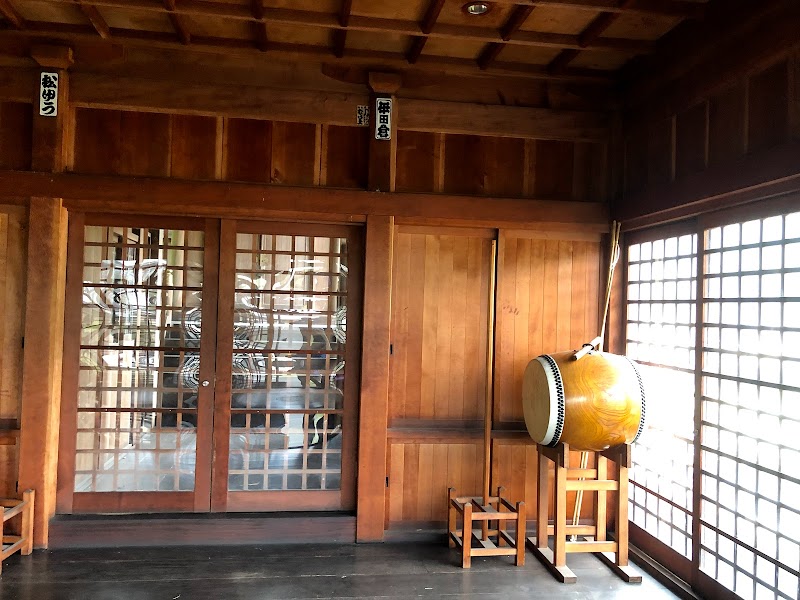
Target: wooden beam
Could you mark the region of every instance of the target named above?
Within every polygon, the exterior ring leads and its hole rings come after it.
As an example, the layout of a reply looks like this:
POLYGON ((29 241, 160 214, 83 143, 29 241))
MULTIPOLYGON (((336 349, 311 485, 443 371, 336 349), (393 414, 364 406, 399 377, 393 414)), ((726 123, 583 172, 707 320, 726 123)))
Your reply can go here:
POLYGON ((251 218, 256 215, 275 217, 278 213, 340 215, 349 220, 362 220, 359 215, 387 215, 423 219, 457 219, 462 222, 519 227, 526 223, 608 225, 608 208, 605 204, 564 200, 515 199, 492 197, 476 197, 441 194, 395 193, 390 194, 330 188, 324 189, 208 181, 196 181, 173 179, 45 173, 0 170, 0 198, 11 199, 34 196, 62 197, 70 208, 106 212, 111 209, 117 212, 214 217, 223 214, 231 218, 251 218))
POLYGON ((107 40, 111 38, 111 29, 95 5, 81 1, 83 0, 75 0, 81 10, 86 17, 95 29, 99 36, 103 39, 107 40))
MULTIPOLYGON (((546 67, 521 63, 496 62, 486 71, 477 70, 475 61, 471 59, 439 56, 422 56, 413 67, 417 69, 438 72, 446 71, 451 74, 465 74, 496 77, 509 77, 556 81, 592 83, 607 85, 612 85, 612 74, 607 71, 587 69, 572 69, 556 75, 548 72, 546 67)), ((179 48, 200 53, 213 53, 226 56, 248 55, 258 51, 249 40, 214 38, 195 36, 191 38, 191 45, 183 45, 175 40, 173 35, 161 32, 138 32, 127 30, 115 30, 114 42, 127 47, 160 48, 170 49, 179 48)), ((7 40, 11 43, 19 43, 20 39, 42 39, 74 44, 84 40, 97 41, 97 35, 93 27, 76 25, 58 25, 50 23, 30 23, 26 32, 0 31, 0 41, 7 40)), ((276 59, 322 63, 335 58, 330 48, 323 46, 283 43, 271 43, 269 51, 276 59)), ((342 60, 347 64, 403 70, 410 68, 405 54, 390 51, 350 50, 342 60)))
POLYGON ((407 56, 409 64, 415 64, 421 55, 429 35, 432 31, 440 14, 445 2, 444 0, 430 0, 424 16, 419 25, 420 30, 424 35, 415 37, 408 52, 407 56))
POLYGON ((524 23, 533 11, 535 7, 518 5, 513 11, 501 28, 500 33, 503 43, 498 43, 494 42, 487 45, 478 58, 478 65, 483 70, 487 69, 491 63, 495 60, 505 46, 505 42, 508 42, 524 23))
POLYGON ((459 106, 455 103, 410 99, 402 99, 403 106, 398 119, 398 129, 407 130, 522 138, 604 142, 610 138, 610 116, 606 114, 503 106, 469 105, 459 106))
POLYGON ((351 16, 352 0, 342 0, 339 13, 339 24, 341 28, 334 31, 334 55, 338 58, 343 58, 346 44, 347 30, 351 16))
POLYGON ((262 0, 251 0, 251 13, 256 21, 254 26, 256 41, 256 46, 260 51, 265 52, 268 50, 268 31, 266 22, 264 20, 264 8, 262 0))
POLYGON ((171 24, 181 43, 188 46, 191 42, 191 36, 183 19, 179 13, 177 13, 176 0, 163 0, 164 6, 167 11, 171 24))
POLYGON ((0 0, 0 15, 14 27, 21 30, 26 28, 25 20, 18 12, 10 0, 0 0))
POLYGON ((364 283, 363 329, 361 375, 361 391, 359 425, 359 450, 356 536, 358 542, 374 542, 383 540, 384 533, 386 502, 386 464, 389 393, 389 368, 394 220, 389 216, 372 216, 367 219, 364 283))
MULTIPOLYGON (((368 95, 296 90, 277 90, 256 87, 207 84, 180 84, 165 80, 135 80, 135 84, 128 78, 75 72, 71 77, 71 104, 78 107, 146 111, 152 112, 234 117, 347 126, 354 125, 356 105, 368 103, 368 95)), ((610 116, 604 113, 421 100, 402 98, 403 108, 397 116, 397 129, 406 130, 541 139, 606 142, 610 135, 610 116)))

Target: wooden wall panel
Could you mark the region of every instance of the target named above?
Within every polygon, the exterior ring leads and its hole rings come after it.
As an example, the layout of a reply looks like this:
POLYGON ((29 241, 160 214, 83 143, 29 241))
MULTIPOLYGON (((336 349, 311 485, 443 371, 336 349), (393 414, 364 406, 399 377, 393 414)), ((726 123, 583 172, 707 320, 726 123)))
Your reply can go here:
POLYGON ((316 153, 315 141, 316 133, 316 126, 312 124, 300 123, 274 122, 272 130, 272 158, 270 182, 276 184, 307 186, 314 186, 314 180, 316 153))
POLYGON ((272 122, 247 119, 237 119, 231 118, 226 121, 226 152, 225 167, 226 179, 235 181, 270 182, 270 173, 272 153, 272 122))
POLYGON ((491 239, 463 235, 441 235, 400 229, 396 235, 393 265, 392 327, 391 336, 393 351, 390 368, 390 421, 400 419, 420 419, 475 420, 482 419, 485 394, 488 304, 491 246, 491 239))
POLYGON ((27 170, 31 169, 32 127, 32 108, 30 104, 9 102, 1 102, 0 107, 0 168, 6 169, 27 170))
MULTIPOLYGON (((7 426, 12 426, 20 416, 22 360, 22 343, 25 321, 25 304, 19 300, 25 298, 27 255, 27 211, 19 207, 0 207, 0 316, 0 410, 0 420, 7 426)), ((4 497, 10 497, 16 494, 15 486, 17 479, 18 445, 0 445, 0 493, 4 497)))
POLYGON ((73 171, 82 173, 157 176, 168 176, 170 171, 170 116, 163 114, 87 109, 76 109, 75 144, 73 171))
POLYGON ((707 103, 703 102, 680 114, 676 117, 675 168, 675 177, 679 178, 699 172, 706 168, 707 154, 707 103))
POLYGON ((607 145, 581 142, 574 145, 573 181, 572 186, 572 199, 577 201, 602 202, 608 200, 608 160, 607 145))
POLYGON ((783 142, 788 139, 788 71, 787 61, 777 64, 750 78, 749 90, 748 139, 748 151, 753 152, 770 148, 783 142))
POLYGON ((674 154, 673 119, 664 119, 650 124, 648 133, 647 156, 648 167, 647 172, 647 186, 654 186, 666 184, 673 180, 673 158, 674 154))
POLYGON ((471 195, 489 195, 513 197, 524 196, 524 174, 525 145, 524 140, 511 138, 497 138, 468 135, 445 135, 445 165, 444 192, 449 193, 471 195))
POLYGON ((178 178, 208 180, 215 179, 217 171, 217 119, 210 117, 183 115, 171 115, 171 140, 170 175, 178 178))
POLYGON ((709 102, 709 164, 713 166, 721 165, 735 160, 744 155, 747 143, 745 123, 746 111, 746 89, 742 84, 730 88, 711 98, 709 102))
POLYGON ((327 177, 326 184, 331 187, 354 188, 365 189, 367 185, 368 163, 368 128, 328 126, 327 153, 325 158, 327 177))
POLYGON ((390 443, 389 456, 389 485, 387 497, 389 525, 402 523, 436 522, 440 524, 447 521, 447 489, 453 486, 460 495, 477 495, 481 493, 483 456, 482 443, 390 443))
POLYGON ((438 168, 437 153, 437 134, 432 133, 407 131, 399 130, 397 134, 397 162, 396 191, 403 192, 436 192, 435 183, 436 169, 438 168))
POLYGON ((527 239, 505 231, 499 252, 497 332, 495 368, 495 423, 522 421, 521 388, 524 371, 529 361, 542 354, 576 349, 599 334, 600 276, 600 243, 591 241, 561 241, 554 239, 527 239))
POLYGON ((572 192, 574 173, 574 160, 575 144, 571 142, 559 141, 550 141, 536 140, 535 145, 535 174, 534 195, 538 198, 567 198, 572 196, 572 192))

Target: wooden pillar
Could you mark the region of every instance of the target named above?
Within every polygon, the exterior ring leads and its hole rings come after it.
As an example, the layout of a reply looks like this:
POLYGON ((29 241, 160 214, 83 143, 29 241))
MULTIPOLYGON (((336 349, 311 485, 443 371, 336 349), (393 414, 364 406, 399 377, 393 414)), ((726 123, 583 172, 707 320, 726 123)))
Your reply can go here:
MULTIPOLYGON (((63 342, 67 218, 61 199, 36 197, 30 199, 29 212, 28 262, 25 315, 18 489, 35 489, 34 546, 47 547, 49 521, 55 512, 57 460, 63 342)), ((65 166, 68 114, 68 77, 66 69, 71 63, 71 51, 68 47, 34 47, 31 54, 45 72, 58 74, 57 116, 40 116, 40 77, 36 78, 33 112, 32 168, 36 171, 61 172, 65 166)))
POLYGON ((397 102, 394 95, 402 84, 400 75, 391 73, 374 73, 369 73, 369 85, 372 91, 371 102, 369 157, 368 190, 374 191, 391 192, 395 191, 396 171, 397 136, 397 102), (383 126, 388 130, 389 139, 381 139, 377 129, 383 126), (391 104, 390 111, 386 112, 383 100, 389 100, 391 104))
POLYGON ((357 509, 357 542, 383 541, 385 515, 387 437, 388 415, 392 252, 393 248, 394 218, 389 216, 369 216, 367 221, 366 242, 366 259, 364 279, 364 300, 361 389, 359 431, 357 509))

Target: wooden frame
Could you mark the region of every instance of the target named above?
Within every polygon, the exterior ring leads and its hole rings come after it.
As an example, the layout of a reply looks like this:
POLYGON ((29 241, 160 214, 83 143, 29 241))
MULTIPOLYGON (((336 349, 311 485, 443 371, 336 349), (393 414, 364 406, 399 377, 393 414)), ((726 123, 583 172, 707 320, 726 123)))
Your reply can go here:
POLYGON ((22 500, 0 499, 0 573, 2 573, 2 562, 17 551, 24 555, 31 555, 33 548, 33 518, 35 490, 26 490, 23 494, 22 500), (22 516, 19 534, 5 534, 5 523, 17 516, 22 516))
POLYGON ((84 250, 84 232, 87 225, 126 227, 156 227, 200 231, 204 232, 204 301, 201 308, 204 325, 201 334, 200 368, 199 377, 205 380, 213 377, 213 362, 208 358, 215 344, 217 268, 218 244, 217 223, 210 219, 184 219, 180 221, 155 217, 77 213, 71 217, 68 245, 67 291, 65 301, 65 326, 62 395, 65 399, 61 404, 61 432, 59 438, 58 476, 57 487, 57 512, 64 514, 79 512, 181 511, 207 511, 210 505, 212 388, 198 387, 196 453, 194 490, 190 492, 75 492, 76 440, 80 359, 84 250))

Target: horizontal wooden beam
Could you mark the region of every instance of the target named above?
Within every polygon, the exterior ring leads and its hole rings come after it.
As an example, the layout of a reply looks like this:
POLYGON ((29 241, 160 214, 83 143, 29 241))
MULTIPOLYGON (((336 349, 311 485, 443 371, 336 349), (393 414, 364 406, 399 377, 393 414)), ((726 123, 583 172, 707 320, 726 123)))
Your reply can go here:
POLYGON ((399 99, 398 127, 403 130, 509 137, 539 139, 606 142, 610 138, 611 116, 603 113, 517 107, 480 105, 410 99, 399 99))
MULTIPOLYGON (((252 11, 247 6, 192 0, 185 0, 175 5, 174 14, 244 21, 252 21, 349 31, 358 31, 438 38, 458 38, 466 41, 497 42, 505 41, 513 45, 528 46, 583 48, 588 51, 611 51, 631 53, 650 52, 655 45, 649 41, 608 38, 602 38, 581 46, 579 36, 536 32, 520 32, 512 37, 505 32, 491 27, 435 24, 434 13, 427 14, 422 22, 350 15, 344 20, 340 14, 281 8, 261 7, 260 18, 256 18, 252 11), (512 38, 504 41, 504 36, 512 38)), ((95 5, 151 12, 164 12, 164 8, 153 2, 137 0, 96 0, 95 5)), ((532 9, 523 7, 520 15, 532 9)), ((61 3, 68 0, 54 0, 61 3)))
POLYGON ((602 203, 486 197, 473 197, 439 194, 387 193, 327 188, 307 188, 223 182, 170 179, 47 173, 0 170, 0 198, 9 200, 28 197, 62 197, 68 208, 90 211, 211 217, 250 218, 276 218, 278 213, 307 214, 321 220, 326 214, 333 220, 345 219, 361 223, 368 214, 437 219, 455 218, 491 226, 518 226, 525 223, 578 224, 592 226, 608 223, 608 206, 602 203))
POLYGON ((705 11, 704 3, 691 0, 639 0, 631 6, 622 8, 618 0, 493 0, 498 4, 511 4, 556 7, 594 12, 613 12, 643 15, 699 19, 703 18, 705 11))
MULTIPOLYGON (((612 82, 612 73, 608 71, 588 69, 572 69, 561 74, 552 74, 544 66, 521 63, 495 62, 487 71, 480 71, 476 61, 471 59, 439 56, 423 56, 413 65, 409 64, 406 56, 400 52, 350 49, 343 58, 336 58, 332 49, 326 46, 271 42, 266 49, 274 59, 301 62, 325 63, 336 61, 342 64, 366 66, 373 68, 406 70, 411 68, 439 72, 485 76, 508 76, 533 79, 601 84, 610 86, 612 82)), ((239 56, 259 54, 260 50, 249 40, 192 36, 190 45, 184 45, 177 41, 174 35, 163 32, 152 32, 114 29, 114 42, 129 47, 174 49, 183 48, 185 52, 210 53, 228 56, 239 56)), ((58 25, 50 23, 31 22, 25 31, 0 31, 0 41, 6 40, 18 43, 22 39, 33 39, 42 38, 59 43, 74 44, 84 41, 97 41, 97 35, 93 27, 78 25, 58 25)))

